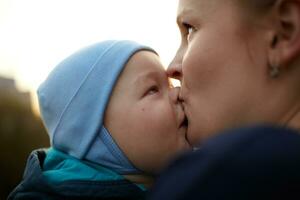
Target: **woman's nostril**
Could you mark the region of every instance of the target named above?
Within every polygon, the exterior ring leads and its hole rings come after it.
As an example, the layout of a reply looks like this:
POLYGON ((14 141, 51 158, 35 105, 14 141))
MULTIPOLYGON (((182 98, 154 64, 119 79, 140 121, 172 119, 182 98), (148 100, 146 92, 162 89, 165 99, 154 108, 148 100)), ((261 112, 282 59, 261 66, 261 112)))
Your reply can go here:
POLYGON ((170 64, 170 65, 167 70, 167 73, 170 78, 172 78, 180 80, 182 76, 181 65, 179 64, 170 64))
POLYGON ((175 66, 171 66, 173 67, 169 67, 167 71, 168 76, 172 78, 175 78, 181 75, 181 72, 179 68, 175 66))
POLYGON ((181 80, 181 73, 178 71, 174 71, 171 76, 173 78, 179 80, 181 80))

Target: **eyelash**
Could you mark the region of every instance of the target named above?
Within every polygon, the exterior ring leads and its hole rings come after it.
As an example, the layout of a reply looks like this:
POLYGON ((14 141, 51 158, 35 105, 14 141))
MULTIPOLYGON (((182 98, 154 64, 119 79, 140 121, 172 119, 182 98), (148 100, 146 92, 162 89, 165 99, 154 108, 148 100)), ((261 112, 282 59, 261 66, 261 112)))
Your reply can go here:
POLYGON ((158 92, 159 90, 158 86, 154 85, 155 86, 151 86, 146 92, 144 96, 148 95, 152 95, 158 92))
POLYGON ((184 28, 185 32, 185 36, 186 36, 188 40, 189 38, 191 34, 191 33, 195 31, 195 28, 191 25, 187 23, 183 22, 182 24, 184 28))

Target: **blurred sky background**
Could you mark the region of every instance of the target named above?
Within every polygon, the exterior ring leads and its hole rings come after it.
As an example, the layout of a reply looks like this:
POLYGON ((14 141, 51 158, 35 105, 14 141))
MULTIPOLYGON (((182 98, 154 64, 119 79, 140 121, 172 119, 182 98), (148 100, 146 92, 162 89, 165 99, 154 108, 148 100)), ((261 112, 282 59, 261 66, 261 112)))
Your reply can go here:
POLYGON ((16 79, 17 87, 23 91, 31 91, 33 99, 34 105, 36 105, 36 99, 35 92, 38 86, 46 77, 56 64, 71 53, 82 47, 98 41, 109 39, 131 39, 149 45, 158 51, 161 57, 163 64, 167 65, 173 57, 180 42, 180 37, 176 25, 176 14, 177 0, 0 0, 0 76, 12 78, 16 79))

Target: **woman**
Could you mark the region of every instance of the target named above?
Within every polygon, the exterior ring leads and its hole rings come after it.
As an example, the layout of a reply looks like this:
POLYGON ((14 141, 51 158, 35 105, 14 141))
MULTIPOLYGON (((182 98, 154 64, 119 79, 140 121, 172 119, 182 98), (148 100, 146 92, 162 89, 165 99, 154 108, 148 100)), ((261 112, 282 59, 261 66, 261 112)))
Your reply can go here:
POLYGON ((188 136, 193 145, 225 129, 260 123, 273 123, 300 129, 300 1, 252 0, 180 0, 179 4, 177 21, 182 37, 182 42, 177 54, 168 69, 169 75, 182 81, 181 97, 184 102, 186 114, 189 120, 189 127, 188 136))
POLYGON ((188 133, 188 139, 192 145, 200 145, 200 151, 186 155, 173 164, 161 178, 153 194, 153 199, 173 199, 201 197, 206 200, 206 197, 226 199, 246 199, 252 197, 257 197, 259 187, 265 188, 266 196, 272 193, 273 197, 286 189, 296 186, 300 188, 300 176, 298 170, 300 166, 300 142, 299 138, 300 120, 300 0, 179 0, 177 19, 182 38, 181 45, 174 59, 168 69, 169 76, 180 80, 182 84, 180 96, 184 104, 184 108, 189 122, 188 133), (286 174, 282 174, 282 178, 275 179, 279 172, 290 170, 295 184, 284 187, 285 181, 291 181, 286 174), (213 136, 219 135, 226 130, 236 128, 253 126, 259 124, 268 124, 273 126, 258 127, 234 130, 208 141, 213 136), (172 179, 175 175, 179 179, 175 181, 182 184, 178 187, 172 179), (265 166, 272 166, 277 169, 272 171, 265 166), (286 161, 281 160, 287 156, 291 156, 286 161), (229 176, 232 180, 226 181, 229 176), (287 128, 274 128, 279 126, 287 128), (279 184, 273 187, 273 183, 279 184), (170 194, 175 194, 170 198, 170 194))

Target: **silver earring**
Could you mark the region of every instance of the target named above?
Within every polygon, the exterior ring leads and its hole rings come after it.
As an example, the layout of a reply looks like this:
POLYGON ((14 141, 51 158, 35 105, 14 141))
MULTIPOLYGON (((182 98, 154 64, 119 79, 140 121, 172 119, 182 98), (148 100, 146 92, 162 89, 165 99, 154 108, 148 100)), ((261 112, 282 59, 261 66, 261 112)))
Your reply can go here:
POLYGON ((280 73, 279 66, 277 65, 271 65, 270 68, 270 76, 273 78, 277 78, 278 77, 280 73))

